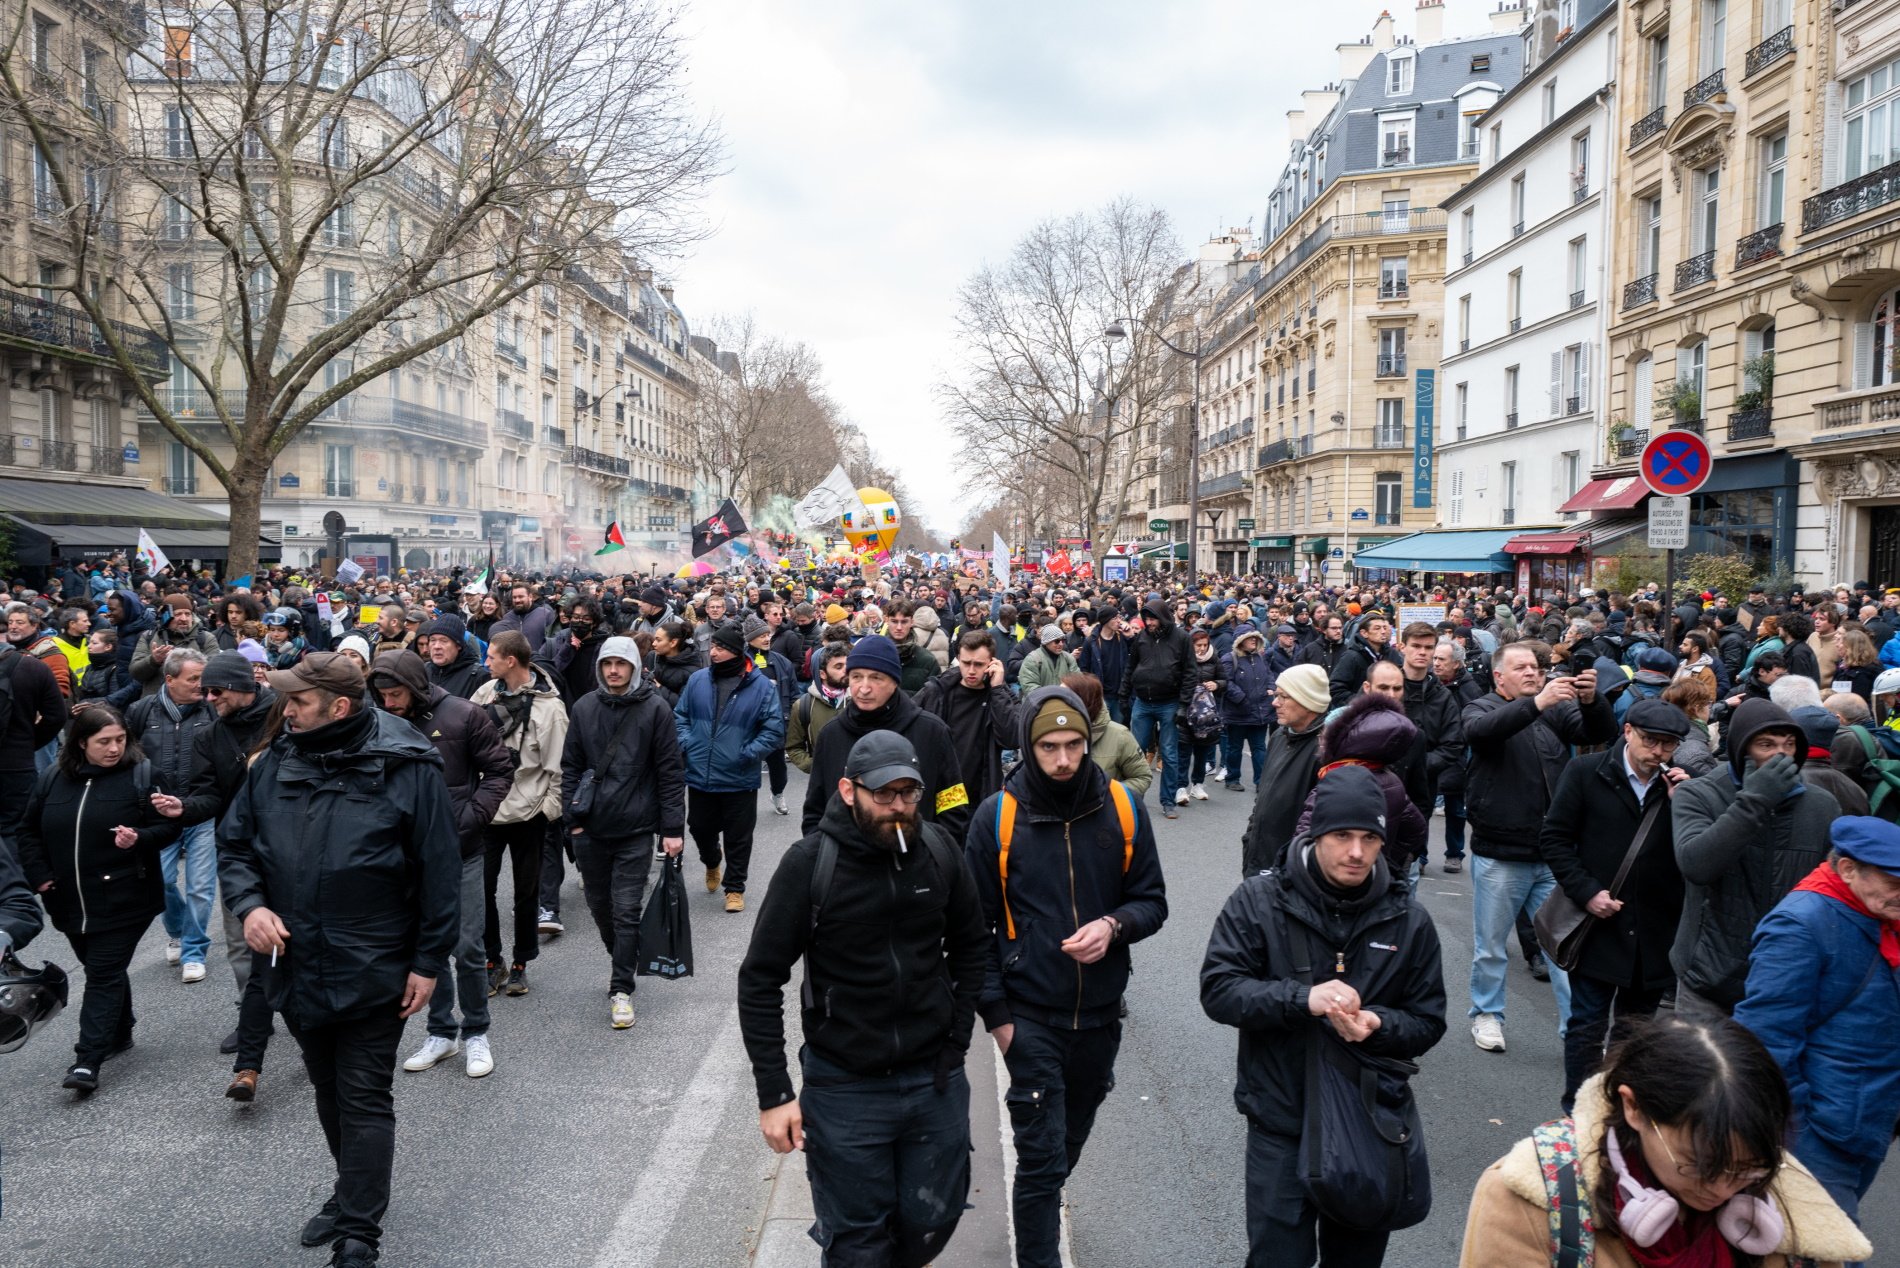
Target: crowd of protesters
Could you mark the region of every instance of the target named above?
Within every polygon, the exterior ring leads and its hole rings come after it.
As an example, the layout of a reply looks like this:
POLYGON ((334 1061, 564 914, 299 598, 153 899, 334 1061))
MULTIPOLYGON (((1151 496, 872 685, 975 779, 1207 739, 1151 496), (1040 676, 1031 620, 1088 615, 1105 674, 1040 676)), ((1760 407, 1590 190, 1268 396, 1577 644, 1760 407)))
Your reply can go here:
POLYGON ((1055 1263, 1060 1192, 1113 1080, 1129 951, 1167 917, 1154 824, 1222 796, 1247 798, 1241 878, 1210 938, 1200 989, 1208 1016, 1239 1029, 1251 1263, 1378 1264, 1407 1207, 1354 1211, 1301 1164, 1321 1068, 1374 1080, 1417 1137, 1407 1080, 1448 1027, 1437 931, 1412 892, 1422 872, 1470 873, 1473 939, 1467 1020, 1479 1050, 1506 1051, 1506 969, 1516 953, 1553 992, 1565 1040, 1548 1123, 1478 1181, 1464 1263, 1545 1263, 1545 1227, 1581 1210, 1602 1264, 1855 1262, 1870 1253, 1852 1223, 1900 1116, 1900 590, 1688 595, 1667 611, 1655 586, 1540 602, 1502 587, 1145 574, 1125 583, 1019 571, 1008 585, 944 570, 751 569, 691 580, 641 574, 406 572, 343 583, 279 568, 234 588, 207 575, 141 575, 121 557, 57 564, 41 582, 12 584, 0 657, 0 838, 87 974, 77 1044, 62 1085, 86 1097, 134 1037, 128 963, 153 919, 184 984, 202 983, 218 928, 235 982, 230 1098, 254 1100, 277 1016, 301 1046, 339 1178, 302 1235, 351 1266, 375 1261, 394 1141, 391 1084, 406 1017, 427 1011, 427 1035, 401 1067, 417 1074, 458 1057, 471 1078, 496 1069, 491 999, 526 994, 541 940, 565 933, 561 896, 571 862, 605 953, 603 1021, 633 1028, 641 910, 653 866, 677 867, 690 837, 717 911, 746 912, 758 814, 791 815, 788 766, 807 773, 798 846, 770 882, 739 986, 768 1143, 807 1149, 824 1243, 845 1262, 921 1263, 949 1237, 968 1177, 950 1168, 924 1202, 866 1177, 929 1162, 898 1132, 921 1090, 961 1098, 960 1062, 979 1016, 1009 1063, 1019 1263, 1055 1263), (780 987, 807 960, 804 1115, 786 1070, 780 987), (822 887, 837 884, 837 908, 896 929, 888 956, 827 942, 822 887), (1043 872, 1083 820, 1104 846, 1098 876, 1043 872), (889 1101, 889 1123, 821 1089, 856 1079, 889 1101), (869 879, 892 855, 923 899, 898 901, 869 879), (802 1129, 813 1118, 839 1129, 816 1151, 802 1129), (905 993, 938 974, 944 984, 926 1008, 905 993), (506 863, 513 911, 497 903, 506 863))

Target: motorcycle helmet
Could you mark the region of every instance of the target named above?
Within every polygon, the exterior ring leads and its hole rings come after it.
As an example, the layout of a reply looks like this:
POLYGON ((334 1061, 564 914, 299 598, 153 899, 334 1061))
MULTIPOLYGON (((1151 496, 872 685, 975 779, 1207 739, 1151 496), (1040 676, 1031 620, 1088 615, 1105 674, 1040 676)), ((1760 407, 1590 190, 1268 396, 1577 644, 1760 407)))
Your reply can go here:
POLYGON ((36 969, 29 969, 9 952, 0 957, 0 1054, 13 1052, 23 1046, 34 1031, 57 1016, 65 1008, 68 998, 68 977, 58 966, 48 962, 36 969))

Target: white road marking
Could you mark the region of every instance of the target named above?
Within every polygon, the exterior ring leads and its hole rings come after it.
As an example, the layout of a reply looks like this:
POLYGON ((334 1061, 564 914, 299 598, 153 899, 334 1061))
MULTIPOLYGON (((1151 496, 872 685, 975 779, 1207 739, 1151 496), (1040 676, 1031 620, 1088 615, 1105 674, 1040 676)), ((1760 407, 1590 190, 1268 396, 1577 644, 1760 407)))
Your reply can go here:
MULTIPOLYGON (((1001 1145, 1005 1180, 1005 1203, 1011 1264, 1017 1260, 1017 1241, 1013 1210, 1014 1175, 1016 1164, 1011 1120, 1006 1099, 1010 1078, 1002 1053, 992 1038, 990 1045, 995 1064, 1001 1145)), ((1059 1251, 1063 1268, 1074 1268, 1071 1245, 1071 1231, 1066 1196, 1061 1206, 1059 1251)))

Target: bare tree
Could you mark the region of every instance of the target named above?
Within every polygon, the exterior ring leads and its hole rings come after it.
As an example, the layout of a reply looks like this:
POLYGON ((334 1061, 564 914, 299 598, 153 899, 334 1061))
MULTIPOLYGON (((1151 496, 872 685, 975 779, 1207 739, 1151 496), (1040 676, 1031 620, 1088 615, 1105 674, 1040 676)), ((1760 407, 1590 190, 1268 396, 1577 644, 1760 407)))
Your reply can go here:
POLYGON ((1103 551, 1127 503, 1144 454, 1152 461, 1158 426, 1189 370, 1152 335, 1182 285, 1180 249, 1165 212, 1122 199, 1095 212, 1041 223, 1020 241, 1003 265, 980 268, 959 291, 957 323, 964 363, 939 390, 949 421, 964 439, 960 462, 968 476, 1024 508, 1026 523, 1080 529, 1103 551), (1122 322, 1125 338, 1105 340, 1104 331, 1122 322))
POLYGON ((736 320, 714 321, 709 328, 718 348, 720 372, 700 387, 693 440, 697 465, 720 491, 744 505, 760 507, 776 494, 797 498, 818 483, 841 458, 845 427, 824 385, 821 362, 810 347, 762 332, 751 315, 736 320))
POLYGON ((719 165, 718 138, 686 106, 676 13, 658 0, 495 0, 477 17, 460 17, 434 0, 157 0, 129 18, 117 54, 73 47, 74 64, 47 70, 34 43, 32 10, 21 2, 0 30, 0 104, 36 150, 35 211, 63 237, 73 267, 57 290, 91 319, 150 415, 205 465, 230 494, 232 572, 254 567, 263 484, 272 462, 301 431, 357 390, 425 354, 459 357, 469 327, 537 286, 673 249, 693 234, 692 201, 719 165), (151 347, 111 318, 156 331, 172 368, 169 385, 153 372, 151 347))

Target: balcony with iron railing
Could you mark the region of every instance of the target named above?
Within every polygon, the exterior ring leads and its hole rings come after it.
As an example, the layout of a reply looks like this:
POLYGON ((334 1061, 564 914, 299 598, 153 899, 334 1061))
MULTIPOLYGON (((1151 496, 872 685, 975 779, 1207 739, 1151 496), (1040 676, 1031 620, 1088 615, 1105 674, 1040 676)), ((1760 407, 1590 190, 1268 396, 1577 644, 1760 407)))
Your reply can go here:
POLYGON ((89 457, 89 466, 91 474, 109 476, 123 476, 125 472, 125 463, 122 449, 118 447, 101 447, 95 443, 89 457))
POLYGON ((1794 27, 1790 25, 1771 35, 1749 50, 1745 59, 1745 78, 1751 78, 1794 52, 1794 27))
POLYGON ((1377 358, 1375 377, 1403 377, 1406 373, 1406 356, 1402 353, 1396 354, 1380 354, 1377 358))
POLYGON ((1659 274, 1652 273, 1627 283, 1623 293, 1623 308, 1626 310, 1653 302, 1657 299, 1659 274))
POLYGON ((1582 399, 1580 395, 1572 395, 1564 398, 1564 412, 1566 416, 1578 414, 1582 409, 1582 399))
POLYGON ((1683 260, 1676 266, 1674 291, 1680 292, 1714 280, 1716 275, 1715 264, 1716 251, 1709 250, 1683 260))
POLYGON ((79 469, 77 442, 56 440, 48 441, 42 440, 41 445, 41 469, 76 473, 79 469))
POLYGON ((1380 425, 1374 427, 1373 444, 1374 449, 1402 449, 1407 447, 1405 428, 1380 425))
POLYGON ((568 460, 571 464, 588 470, 611 475, 625 476, 630 474, 631 467, 629 459, 614 457, 585 447, 571 446, 568 453, 568 460))
POLYGON ((1611 437, 1611 452, 1616 459, 1630 459, 1639 456, 1651 437, 1649 429, 1636 429, 1632 428, 1611 437))
POLYGON ((541 374, 545 377, 552 379, 558 379, 559 375, 559 369, 557 365, 553 363, 544 361, 541 366, 541 374))
POLYGON ((1476 160, 1480 155, 1480 141, 1476 138, 1465 140, 1460 142, 1459 157, 1463 160, 1476 160))
POLYGON ((200 483, 196 475, 176 476, 168 475, 160 478, 159 483, 162 492, 180 496, 194 496, 198 494, 200 483))
POLYGON ((390 501, 395 502, 402 502, 406 500, 407 491, 403 483, 392 483, 388 485, 387 494, 390 501))
POLYGON ((1581 290, 1571 292, 1569 300, 1569 308, 1573 310, 1582 307, 1585 302, 1585 292, 1581 290))
POLYGON ((445 489, 438 489, 435 494, 435 503, 440 506, 447 506, 450 502, 450 492, 445 489))
POLYGON ((1390 167, 1405 166, 1411 163, 1412 150, 1408 145, 1403 147, 1389 148, 1382 151, 1381 167, 1390 167))
MULTIPOLYGON (((0 341, 21 340, 50 347, 61 353, 77 353, 98 361, 112 361, 112 353, 105 333, 84 313, 35 296, 0 290, 0 341)), ((153 331, 124 323, 110 321, 108 325, 134 363, 148 378, 159 379, 169 371, 169 346, 153 331)))
POLYGON ((1397 510, 1377 511, 1374 515, 1374 525, 1385 527, 1398 526, 1402 523, 1402 512, 1397 510))
POLYGON ((1731 443, 1772 438, 1772 405, 1763 405, 1751 409, 1730 413, 1728 424, 1728 439, 1731 443))
POLYGON ((353 479, 332 477, 326 476, 323 483, 324 496, 331 497, 350 498, 355 496, 355 483, 353 479))
POLYGON ((1221 496, 1241 490, 1246 487, 1246 473, 1236 471, 1203 478, 1200 483, 1200 494, 1203 499, 1221 496))
POLYGON ((566 280, 598 303, 624 317, 629 314, 625 297, 615 294, 595 279, 582 267, 570 265, 565 272, 566 280))
POLYGON ((1590 190, 1587 180, 1578 180, 1573 182, 1573 203, 1580 203, 1586 200, 1590 194, 1590 190))
POLYGON ((566 428, 544 425, 541 430, 541 438, 543 444, 559 449, 565 449, 567 445, 567 433, 566 428))
POLYGON ((524 370, 528 368, 528 359, 523 351, 511 343, 498 339, 496 345, 498 356, 524 370))
POLYGON ((353 394, 333 403, 310 424, 322 428, 384 428, 431 439, 478 447, 488 444, 488 428, 482 421, 466 418, 414 402, 388 396, 353 394))
POLYGON ((1515 410, 1507 412, 1504 416, 1504 430, 1513 430, 1517 428, 1519 424, 1519 413, 1515 410))
POLYGON ((1504 507, 1500 513, 1500 523, 1504 526, 1512 526, 1515 522, 1515 507, 1504 507))
POLYGON ((1802 202, 1802 231, 1806 233, 1849 219, 1862 213, 1900 200, 1900 162, 1895 162, 1842 183, 1802 202))
POLYGON ((1409 287, 1406 281, 1385 281, 1380 284, 1379 297, 1382 300, 1405 299, 1409 297, 1409 287))
POLYGON ((1736 249, 1736 267, 1740 268, 1755 263, 1776 258, 1781 255, 1780 243, 1784 226, 1778 223, 1758 230, 1745 236, 1738 241, 1736 249))
POLYGON ((1665 127, 1665 108, 1659 106, 1632 124, 1630 134, 1630 146, 1633 147, 1663 132, 1665 127))
POLYGON ((1684 111, 1689 110, 1725 94, 1725 70, 1718 69, 1684 91, 1684 111))
POLYGON ((496 430, 498 435, 524 441, 532 441, 534 434, 534 424, 520 413, 502 408, 497 413, 497 421, 496 430))

